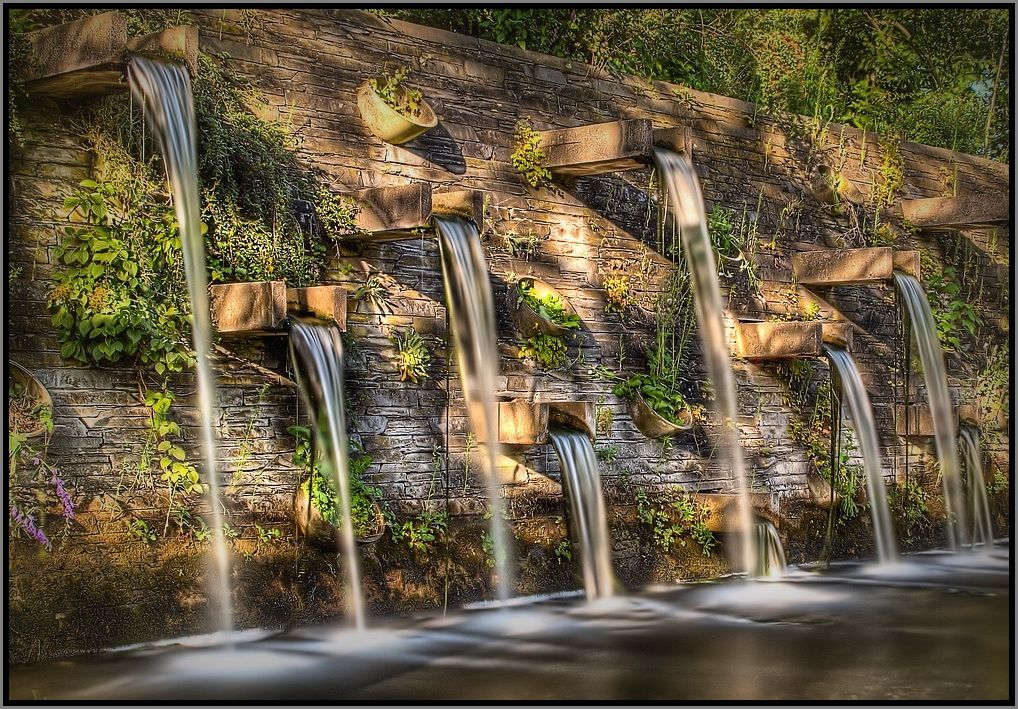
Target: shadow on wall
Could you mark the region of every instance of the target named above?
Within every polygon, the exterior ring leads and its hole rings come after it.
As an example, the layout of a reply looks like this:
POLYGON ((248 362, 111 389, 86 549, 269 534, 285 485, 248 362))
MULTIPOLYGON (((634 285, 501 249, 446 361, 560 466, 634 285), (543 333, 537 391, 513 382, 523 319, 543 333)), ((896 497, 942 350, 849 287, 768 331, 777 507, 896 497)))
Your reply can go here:
POLYGON ((440 121, 437 126, 415 139, 405 144, 395 147, 406 150, 423 159, 456 175, 466 174, 466 163, 461 149, 444 124, 440 121))

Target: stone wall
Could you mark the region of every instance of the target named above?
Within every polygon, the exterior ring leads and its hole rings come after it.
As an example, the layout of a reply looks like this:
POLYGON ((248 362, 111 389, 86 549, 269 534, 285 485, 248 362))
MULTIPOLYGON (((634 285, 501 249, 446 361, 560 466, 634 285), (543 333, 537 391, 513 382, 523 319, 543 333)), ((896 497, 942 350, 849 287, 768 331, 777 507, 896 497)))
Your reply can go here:
MULTIPOLYGON (((729 301, 729 316, 765 319, 788 310, 792 252, 867 245, 846 220, 818 201, 809 187, 818 161, 834 162, 864 192, 880 181, 883 152, 878 136, 833 124, 809 136, 794 134, 791 119, 757 115, 753 104, 632 77, 615 78, 591 67, 450 33, 344 10, 195 10, 184 16, 199 28, 201 49, 219 55, 263 94, 262 116, 284 120, 300 141, 301 158, 326 172, 337 191, 424 181, 436 189, 471 188, 487 192, 484 242, 498 314, 501 367, 497 394, 539 400, 591 401, 611 414, 610 431, 599 437, 621 582, 627 585, 717 572, 724 563, 687 556, 684 565, 655 552, 632 513, 635 490, 729 492, 735 484, 714 454, 709 427, 664 443, 639 434, 602 372, 639 371, 643 346, 653 335, 653 304, 673 264, 658 251, 651 170, 592 177, 532 190, 510 166, 514 124, 526 116, 541 130, 625 118, 650 118, 656 127, 687 127, 707 207, 722 206, 756 226, 759 295, 742 288, 729 301), (584 322, 567 371, 540 372, 516 356, 520 340, 507 319, 507 283, 524 274, 546 279, 567 296, 584 322), (367 77, 402 62, 441 120, 438 128, 406 146, 384 145, 359 119, 354 92, 367 77), (639 306, 622 315, 606 311, 602 277, 608 272, 628 272, 639 306), (506 238, 524 232, 540 237, 537 254, 513 259, 506 238)), ((84 368, 61 359, 46 304, 52 254, 67 218, 61 199, 90 174, 91 160, 69 127, 78 103, 38 99, 27 116, 26 147, 10 164, 8 258, 20 271, 9 283, 8 356, 32 370, 53 396, 55 423, 47 458, 72 482, 80 514, 49 554, 22 539, 10 542, 11 660, 20 661, 204 629, 203 544, 173 536, 148 545, 127 531, 126 520, 142 517, 161 529, 167 506, 155 483, 137 472, 148 414, 139 395, 145 386, 130 367, 84 368)), ((350 302, 348 377, 352 435, 375 460, 365 478, 382 489, 388 506, 406 516, 429 506, 453 514, 451 541, 424 558, 386 540, 368 556, 369 599, 375 612, 406 611, 481 598, 491 589, 480 541, 485 504, 454 365, 449 366, 444 291, 434 238, 380 244, 346 243, 329 265, 328 279, 355 288, 367 268, 386 274, 390 306, 381 313, 364 301, 350 302), (423 334, 434 358, 429 379, 418 385, 400 381, 389 333, 410 324, 423 334)), ((328 556, 303 548, 293 530, 291 500, 298 473, 290 461, 295 443, 285 428, 301 419, 303 406, 289 381, 285 336, 221 341, 216 357, 220 401, 216 420, 230 523, 240 533, 233 546, 240 626, 304 623, 338 612, 341 603, 328 556), (284 542, 260 541, 258 529, 281 529, 284 542)), ((788 384, 774 364, 736 361, 742 439, 756 490, 770 494, 774 508, 784 510, 783 536, 815 537, 796 505, 809 498, 810 457, 788 437, 788 384)), ((888 480, 903 480, 906 468, 920 471, 933 452, 926 444, 908 445, 895 434, 894 404, 902 401, 899 325, 890 284, 838 287, 824 295, 856 325, 854 352, 874 406, 888 480)), ((575 587, 575 565, 551 554, 565 534, 557 462, 547 445, 517 452, 505 468, 507 506, 517 540, 522 592, 575 587)), ((1008 229, 902 234, 894 248, 925 248, 935 264, 968 262, 967 285, 994 337, 1009 337, 1008 229)), ((903 143, 904 179, 898 198, 1007 190, 1008 166, 936 148, 903 143)), ((193 376, 176 377, 177 413, 191 457, 199 459, 193 376)), ((957 400, 974 401, 975 372, 953 356, 947 360, 957 400)), ((989 450, 996 472, 1010 470, 1006 432, 989 450)), ((867 554, 866 541, 838 551, 867 554)), ((804 544, 802 555, 816 554, 815 540, 804 544)), ((915 376, 911 400, 922 395, 915 376)))

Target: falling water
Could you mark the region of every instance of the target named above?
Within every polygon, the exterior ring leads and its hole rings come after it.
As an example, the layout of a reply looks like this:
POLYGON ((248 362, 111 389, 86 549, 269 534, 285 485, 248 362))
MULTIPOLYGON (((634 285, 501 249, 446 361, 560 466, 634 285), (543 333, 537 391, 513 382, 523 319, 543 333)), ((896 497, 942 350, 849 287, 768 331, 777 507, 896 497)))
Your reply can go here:
POLYGON ((361 586, 357 552, 352 524, 348 458, 349 443, 347 438, 344 399, 343 347, 339 328, 334 324, 311 319, 291 318, 289 339, 291 356, 301 391, 309 409, 314 434, 312 440, 321 447, 337 490, 336 508, 339 512, 340 525, 337 531, 337 540, 345 558, 344 566, 347 586, 347 613, 356 628, 363 629, 365 624, 363 592, 361 586))
POLYGON ((966 511, 964 506, 952 406, 948 388, 944 359, 932 314, 926 295, 918 281, 910 275, 894 272, 895 283, 906 305, 920 355, 935 433, 935 442, 941 469, 944 498, 947 515, 946 529, 950 548, 955 550, 967 543, 966 511))
POLYGON ((560 461, 563 486, 569 502, 574 538, 578 543, 582 565, 585 591, 589 601, 613 596, 614 578, 611 565, 611 549, 606 518, 606 511, 596 454, 587 435, 577 431, 553 428, 548 433, 560 461))
POLYGON ((499 364, 494 309, 487 269, 477 229, 473 223, 457 217, 435 217, 439 235, 441 258, 453 340, 458 360, 460 378, 473 430, 478 439, 485 442, 486 456, 485 477, 488 495, 491 505, 491 533, 493 541, 499 600, 507 600, 512 585, 507 561, 508 551, 508 535, 497 477, 498 443, 497 410, 494 394, 499 364))
POLYGON ((754 573, 755 577, 780 578, 785 574, 786 566, 786 559, 779 535, 773 524, 768 519, 755 523, 757 554, 757 567, 754 573))
POLYGON ((207 277, 204 244, 200 227, 200 207, 197 183, 197 129, 189 74, 184 65, 131 56, 128 65, 129 82, 132 93, 144 106, 147 119, 158 139, 170 184, 181 240, 192 315, 192 337, 196 359, 197 381, 206 482, 208 486, 212 524, 213 546, 217 567, 211 592, 219 611, 221 627, 229 635, 233 626, 228 554, 224 530, 214 435, 212 426, 215 385, 210 366, 211 326, 207 290, 207 277))
POLYGON ((984 549, 990 549, 993 545, 992 525, 984 478, 981 453, 978 432, 970 426, 960 426, 959 439, 964 457, 967 476, 967 484, 970 502, 970 510, 973 516, 973 531, 972 540, 973 544, 981 543, 984 549))
POLYGON ((840 378, 842 391, 848 402, 854 427, 861 446, 879 562, 885 564, 897 561, 897 552, 882 470, 882 465, 872 408, 855 361, 843 348, 831 345, 823 345, 840 378))
POLYGON ((699 330, 710 378, 714 386, 716 404, 722 422, 717 448, 727 455, 737 485, 740 551, 734 562, 749 573, 756 568, 751 506, 744 462, 737 427, 737 403, 734 380, 725 331, 720 291, 711 243, 707 229, 702 195, 696 175, 688 158, 671 151, 655 148, 654 156, 666 184, 668 207, 673 210, 690 270, 699 330))

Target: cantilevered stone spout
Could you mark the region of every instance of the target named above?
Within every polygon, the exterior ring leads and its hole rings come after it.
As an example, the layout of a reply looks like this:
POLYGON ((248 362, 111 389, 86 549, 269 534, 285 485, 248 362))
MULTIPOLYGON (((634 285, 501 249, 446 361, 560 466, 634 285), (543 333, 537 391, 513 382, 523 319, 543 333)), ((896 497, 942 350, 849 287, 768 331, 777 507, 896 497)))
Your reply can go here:
POLYGON ((554 176, 571 178, 630 170, 641 169, 653 160, 653 129, 650 119, 629 119, 540 132, 540 146, 547 156, 543 164, 554 176))
POLYGON ((28 60, 19 78, 31 93, 62 98, 103 94, 127 90, 124 71, 130 53, 177 57, 188 66, 193 76, 197 72, 198 34, 196 27, 176 27, 138 37, 128 37, 127 17, 118 12, 106 12, 26 34, 29 45, 28 60))

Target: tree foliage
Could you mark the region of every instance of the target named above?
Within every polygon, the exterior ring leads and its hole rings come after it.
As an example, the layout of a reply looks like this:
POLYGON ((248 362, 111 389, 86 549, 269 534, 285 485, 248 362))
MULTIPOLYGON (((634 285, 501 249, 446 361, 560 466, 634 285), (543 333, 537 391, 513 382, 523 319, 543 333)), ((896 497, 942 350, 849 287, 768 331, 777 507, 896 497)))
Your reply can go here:
POLYGON ((621 9, 559 7, 548 9, 509 8, 457 9, 414 8, 379 13, 586 63, 611 72, 664 80, 756 103, 763 112, 785 111, 845 123, 892 137, 931 144, 1007 161, 1009 157, 1010 84, 1009 11, 1004 8, 961 9, 919 8, 897 9, 621 9))

